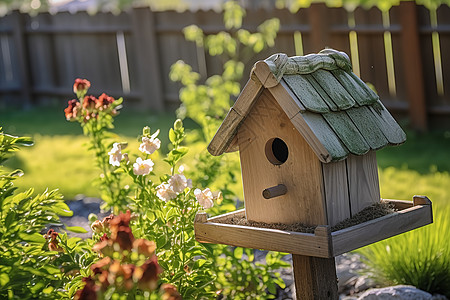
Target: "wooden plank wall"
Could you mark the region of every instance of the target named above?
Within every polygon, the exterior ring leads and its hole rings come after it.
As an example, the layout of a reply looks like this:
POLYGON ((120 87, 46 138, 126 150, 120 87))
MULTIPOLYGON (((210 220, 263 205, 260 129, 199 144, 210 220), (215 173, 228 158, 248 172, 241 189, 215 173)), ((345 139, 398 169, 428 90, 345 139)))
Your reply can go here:
MULTIPOLYGON (((170 66, 181 58, 204 77, 222 72, 220 58, 210 56, 190 42, 185 41, 181 30, 186 26, 197 23, 207 33, 215 33, 224 29, 221 14, 213 11, 179 12, 172 11, 152 12, 144 7, 117 15, 102 13, 91 16, 84 12, 73 14, 62 12, 55 15, 42 14, 32 17, 15 12, 0 18, 0 108, 10 105, 25 106, 51 101, 60 101, 72 97, 71 86, 76 76, 91 79, 94 94, 104 91, 116 97, 123 96, 129 101, 144 109, 157 111, 172 109, 179 105, 178 94, 180 85, 169 81, 170 66), (125 50, 125 56, 118 57, 125 50)), ((301 55, 319 51, 327 46, 348 52, 362 79, 373 84, 384 103, 397 116, 409 116, 413 127, 424 130, 430 125, 442 124, 444 120, 450 127, 450 8, 445 5, 439 7, 435 16, 422 6, 417 6, 411 2, 401 2, 400 6, 393 7, 388 13, 388 23, 383 22, 383 13, 376 8, 368 10, 357 8, 353 13, 341 8, 327 8, 324 4, 316 3, 293 14, 286 10, 248 9, 243 27, 253 32, 259 24, 268 18, 277 17, 281 20, 281 27, 274 47, 246 60, 246 75, 257 60, 263 59, 276 52, 283 52, 289 55, 301 55), (413 39, 419 51, 409 51, 413 39), (392 64, 388 54, 392 53, 392 64)))

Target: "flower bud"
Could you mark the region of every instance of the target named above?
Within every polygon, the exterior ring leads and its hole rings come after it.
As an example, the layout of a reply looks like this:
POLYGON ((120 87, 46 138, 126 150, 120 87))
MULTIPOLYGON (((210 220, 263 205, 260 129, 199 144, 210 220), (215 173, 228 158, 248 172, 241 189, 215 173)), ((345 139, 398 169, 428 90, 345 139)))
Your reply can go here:
POLYGON ((99 233, 103 232, 104 229, 103 226, 102 222, 100 220, 96 220, 96 221, 92 223, 91 228, 95 233, 99 233))
POLYGON ((98 216, 96 214, 92 213, 90 213, 88 217, 89 222, 93 223, 94 222, 97 220, 98 220, 98 216))
POLYGON ((175 130, 179 130, 183 127, 183 123, 181 119, 177 119, 174 123, 174 128, 175 130))
POLYGON ((86 93, 89 88, 90 88, 91 84, 88 80, 84 79, 77 78, 74 83, 73 88, 74 93, 78 95, 77 96, 78 98, 82 98, 86 93))
POLYGON ((150 127, 149 126, 145 126, 143 129, 143 136, 149 136, 151 132, 150 129, 150 127))

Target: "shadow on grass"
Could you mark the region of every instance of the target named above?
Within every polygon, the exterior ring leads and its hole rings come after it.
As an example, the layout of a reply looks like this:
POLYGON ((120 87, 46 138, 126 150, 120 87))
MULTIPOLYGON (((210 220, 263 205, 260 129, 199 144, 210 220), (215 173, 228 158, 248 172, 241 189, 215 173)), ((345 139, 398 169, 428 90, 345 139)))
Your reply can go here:
POLYGON ((424 134, 416 133, 412 131, 407 131, 407 141, 403 144, 399 146, 387 147, 377 152, 378 167, 383 169, 391 166, 397 168, 414 170, 421 174, 433 173, 437 171, 442 172, 450 172, 450 131, 435 131, 424 134))
MULTIPOLYGON (((82 135, 82 130, 78 123, 65 121, 64 110, 65 106, 40 106, 25 110, 0 110, 0 126, 2 126, 4 132, 14 135, 28 136, 43 135, 53 136, 60 135, 71 135, 78 136, 82 135)), ((176 118, 174 111, 156 114, 153 113, 123 108, 115 119, 113 133, 130 138, 136 137, 142 133, 142 128, 146 126, 150 126, 152 133, 158 129, 161 130, 159 137, 163 143, 164 150, 168 140, 168 132, 176 118)), ((186 129, 193 129, 199 127, 191 120, 184 121, 186 129)))

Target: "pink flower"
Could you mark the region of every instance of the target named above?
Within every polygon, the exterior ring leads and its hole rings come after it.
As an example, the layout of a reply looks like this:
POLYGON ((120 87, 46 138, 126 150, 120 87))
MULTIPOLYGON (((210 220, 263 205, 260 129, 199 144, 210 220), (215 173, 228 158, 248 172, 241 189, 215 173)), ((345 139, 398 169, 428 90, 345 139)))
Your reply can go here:
POLYGON ((202 191, 199 189, 195 189, 194 194, 199 204, 203 206, 203 208, 207 209, 212 207, 214 203, 213 200, 214 199, 213 194, 209 188, 207 188, 202 191))
POLYGON ((170 178, 168 182, 172 190, 176 193, 180 193, 184 191, 184 189, 188 187, 188 181, 184 175, 182 174, 175 174, 170 178))
POLYGON ((114 166, 120 166, 120 162, 123 158, 123 155, 121 151, 122 149, 122 145, 119 143, 114 143, 112 148, 109 153, 108 151, 109 159, 109 163, 114 166))
POLYGON ((167 183, 163 183, 157 187, 157 195, 160 199, 164 201, 168 201, 175 198, 177 195, 172 189, 172 187, 167 183))
POLYGON ((151 138, 146 137, 142 137, 142 142, 140 145, 139 150, 144 153, 148 154, 152 154, 153 153, 160 148, 161 142, 158 138, 154 137, 156 138, 151 137, 151 138))
POLYGON ((150 159, 144 160, 141 159, 143 158, 138 157, 133 165, 133 173, 136 175, 148 175, 153 169, 154 162, 150 159))

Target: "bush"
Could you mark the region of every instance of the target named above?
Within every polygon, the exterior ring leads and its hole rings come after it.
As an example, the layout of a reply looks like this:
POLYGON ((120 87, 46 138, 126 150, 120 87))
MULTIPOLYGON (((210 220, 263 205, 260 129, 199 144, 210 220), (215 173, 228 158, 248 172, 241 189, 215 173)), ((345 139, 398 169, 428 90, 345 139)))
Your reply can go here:
POLYGON ((450 243, 447 237, 450 237, 450 209, 435 210, 434 223, 425 227, 385 240, 356 251, 364 256, 364 261, 368 267, 369 275, 375 279, 380 285, 390 285, 403 284, 412 285, 422 290, 432 293, 443 294, 450 298, 450 243))

